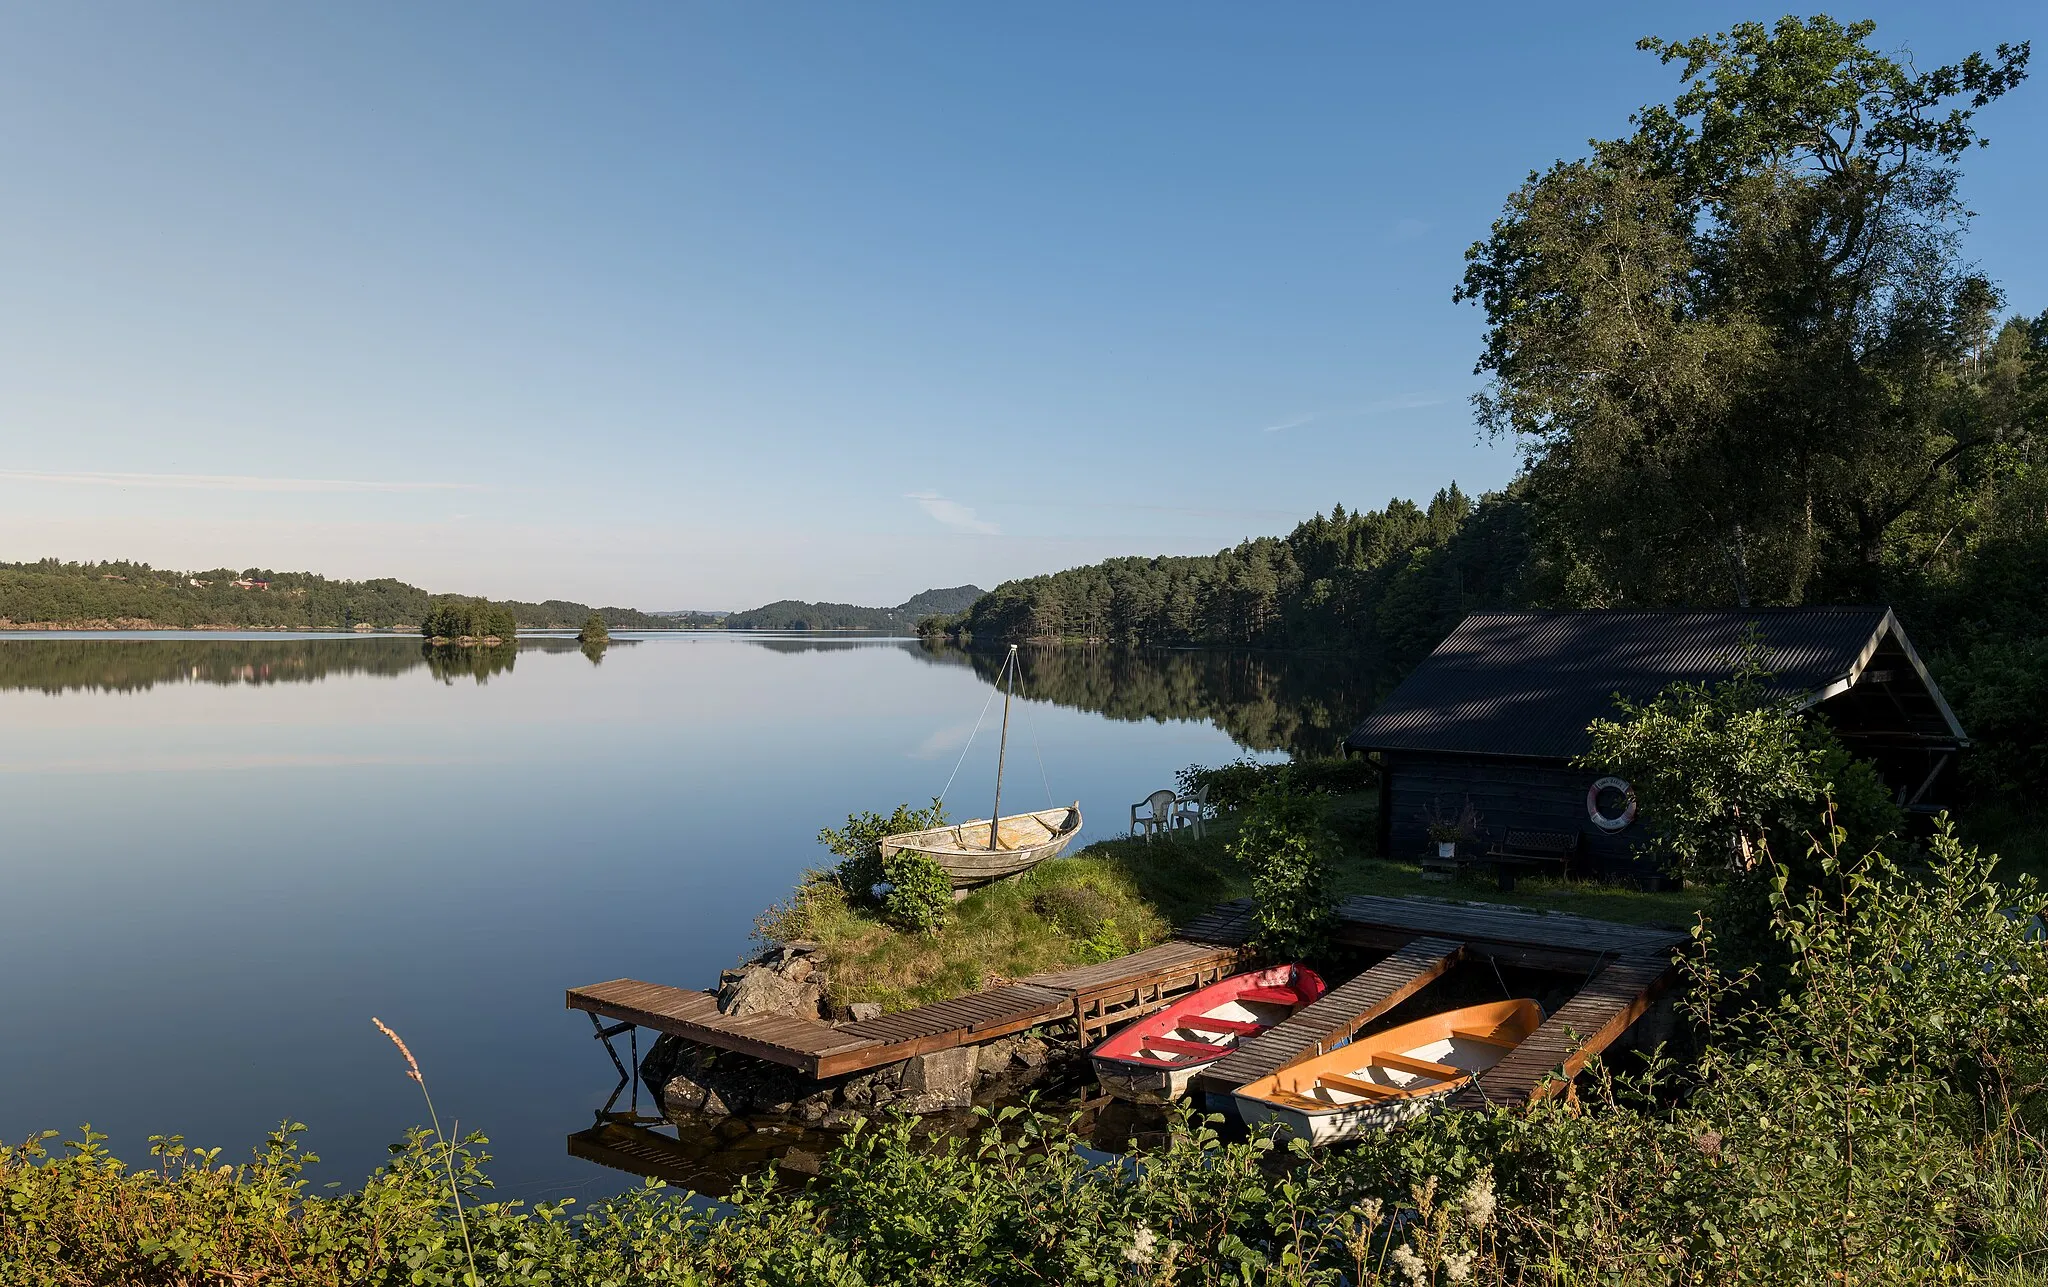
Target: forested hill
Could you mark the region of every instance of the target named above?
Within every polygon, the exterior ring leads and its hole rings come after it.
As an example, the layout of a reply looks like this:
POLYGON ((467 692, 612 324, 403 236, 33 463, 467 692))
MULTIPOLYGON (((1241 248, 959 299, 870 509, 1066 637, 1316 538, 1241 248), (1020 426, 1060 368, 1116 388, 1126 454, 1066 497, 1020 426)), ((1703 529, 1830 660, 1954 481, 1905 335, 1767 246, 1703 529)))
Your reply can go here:
POLYGON ((721 623, 728 629, 755 629, 837 630, 842 629, 909 630, 928 617, 963 611, 985 594, 979 587, 968 585, 944 589, 927 590, 892 608, 873 608, 834 603, 816 603, 786 600, 726 616, 721 623))
MULTIPOLYGON (((0 626, 57 625, 79 628, 249 628, 347 629, 358 627, 418 629, 439 596, 395 579, 333 580, 312 573, 220 569, 185 573, 129 562, 79 563, 45 560, 33 563, 0 563, 0 626)), ((521 628, 580 627, 593 609, 583 604, 553 599, 542 603, 504 602, 521 628)), ((598 610, 612 628, 664 628, 707 624, 709 619, 650 615, 630 608, 605 607, 598 610)))
POLYGON ((1472 501, 1454 483, 1423 506, 1397 499, 1381 510, 1348 512, 1340 505, 1299 525, 1288 536, 1256 538, 1209 556, 1126 558, 1003 584, 956 617, 933 619, 923 629, 979 642, 1063 638, 1173 645, 1367 649, 1400 656, 1426 654, 1467 611, 1525 599, 1530 557, 1527 504, 1513 492, 1472 501))

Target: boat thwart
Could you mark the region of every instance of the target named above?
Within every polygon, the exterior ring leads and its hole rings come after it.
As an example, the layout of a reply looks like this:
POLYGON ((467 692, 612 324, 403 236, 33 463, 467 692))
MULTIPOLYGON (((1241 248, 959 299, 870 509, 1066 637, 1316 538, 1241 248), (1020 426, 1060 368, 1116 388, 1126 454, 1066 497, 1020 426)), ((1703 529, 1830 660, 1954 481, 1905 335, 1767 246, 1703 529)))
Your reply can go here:
POLYGON ((1265 1031, 1324 994, 1325 984, 1314 971, 1294 963, 1233 975, 1189 995, 1105 1039, 1090 1053, 1097 1076, 1106 1093, 1133 1102, 1164 1103, 1184 1096, 1193 1078, 1255 1035, 1265 1031))
POLYGON ((1451 1010, 1361 1038, 1328 1053, 1291 1066, 1240 1087, 1235 1093, 1239 1113, 1248 1126, 1271 1121, 1287 1132, 1320 1145, 1386 1128, 1441 1106, 1449 1095, 1498 1064, 1543 1022, 1542 1008, 1535 1000, 1519 999, 1451 1010))

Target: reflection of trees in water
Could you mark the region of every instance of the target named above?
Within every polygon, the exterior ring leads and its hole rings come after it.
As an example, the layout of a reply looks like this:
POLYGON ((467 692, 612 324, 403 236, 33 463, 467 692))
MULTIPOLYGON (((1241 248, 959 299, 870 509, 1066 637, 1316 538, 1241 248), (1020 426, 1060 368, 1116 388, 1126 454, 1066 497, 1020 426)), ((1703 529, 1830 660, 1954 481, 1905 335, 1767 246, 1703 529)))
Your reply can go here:
MULTIPOLYGON (((95 640, 0 640, 0 688, 58 693, 68 691, 143 691, 160 684, 195 683, 224 685, 311 682, 333 675, 397 676, 424 666, 444 682, 470 675, 480 681, 511 668, 514 649, 508 647, 465 649, 448 646, 438 651, 451 655, 439 658, 414 635, 261 640, 157 639, 95 640), (464 653, 492 654, 496 660, 452 655, 464 653)), ((582 646, 573 637, 518 639, 517 650, 572 654, 582 646)), ((638 640, 614 639, 613 647, 629 646, 638 640)))
POLYGON ((770 638, 742 636, 746 642, 773 652, 792 654, 827 651, 842 651, 865 648, 888 648, 918 650, 920 646, 917 641, 894 637, 847 638, 770 638))
MULTIPOLYGON (((1300 756, 1331 754, 1389 684, 1369 659, 1333 654, 1216 649, 1174 650, 1105 646, 1049 645, 1020 649, 1023 694, 1122 720, 1188 719, 1212 721, 1242 746, 1256 750, 1284 750, 1300 756)), ((968 664, 988 682, 994 682, 1004 654, 941 647, 918 650, 923 658, 936 664, 968 664)))
POLYGON ((423 664, 417 636, 387 636, 361 639, 231 640, 0 640, 0 689, 20 689, 55 693, 74 690, 137 691, 168 683, 259 684, 312 681, 339 674, 399 675, 423 664))
POLYGON ((420 650, 432 675, 446 684, 454 684, 457 679, 467 677, 479 684, 486 683, 493 676, 513 669, 519 651, 516 647, 476 645, 467 647, 455 644, 421 643, 420 650))

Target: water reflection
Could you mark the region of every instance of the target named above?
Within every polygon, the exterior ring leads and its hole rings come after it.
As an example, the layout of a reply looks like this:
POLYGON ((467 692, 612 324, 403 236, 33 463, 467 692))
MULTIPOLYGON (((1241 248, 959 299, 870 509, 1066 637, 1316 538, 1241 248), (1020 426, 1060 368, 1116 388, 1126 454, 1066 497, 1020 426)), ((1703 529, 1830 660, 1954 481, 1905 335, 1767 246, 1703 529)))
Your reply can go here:
MULTIPOLYGON (((395 677, 424 666, 445 683, 467 676, 479 683, 513 668, 517 652, 575 652, 582 646, 573 637, 535 636, 518 639, 516 648, 468 648, 428 645, 415 636, 380 636, 365 638, 335 637, 256 639, 213 638, 7 639, 0 648, 0 690, 24 690, 54 694, 72 691, 141 692, 165 684, 258 685, 311 682, 348 675, 395 677)), ((640 641, 615 638, 613 646, 627 646, 640 641)))
MULTIPOLYGON (((1343 655, 1215 649, 1179 650, 1062 645, 1021 650, 1023 682, 1019 690, 1035 698, 1121 720, 1199 720, 1213 722, 1246 748, 1265 751, 1283 750, 1298 756, 1332 754, 1388 683, 1369 661, 1343 655)), ((971 665, 982 678, 993 683, 1003 654, 941 647, 919 647, 917 655, 936 665, 971 665)))

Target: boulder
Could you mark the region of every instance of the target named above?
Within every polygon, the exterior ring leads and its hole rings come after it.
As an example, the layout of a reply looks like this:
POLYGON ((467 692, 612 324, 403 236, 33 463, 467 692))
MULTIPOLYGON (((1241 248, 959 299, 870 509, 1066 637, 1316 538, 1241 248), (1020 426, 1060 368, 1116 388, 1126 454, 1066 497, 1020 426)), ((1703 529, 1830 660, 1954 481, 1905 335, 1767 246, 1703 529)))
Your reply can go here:
POLYGON ((782 1171, 811 1176, 819 1175, 823 1159, 821 1155, 809 1150, 792 1147, 778 1160, 778 1168, 782 1171))
POLYGON ((975 1048, 977 1057, 977 1070, 982 1077, 989 1078, 1000 1076, 1009 1070, 1016 1043, 1009 1039, 1000 1039, 975 1048))
POLYGON ((879 1003, 865 1002, 857 1002, 846 1007, 849 1019, 854 1022, 863 1022, 882 1018, 883 1008, 879 1003))
POLYGON ((763 966, 750 965, 743 970, 739 979, 722 987, 719 996, 720 1013, 736 1017, 766 1013, 784 1014, 814 1019, 818 1018, 822 989, 812 977, 793 978, 787 973, 763 966))
POLYGON ((660 1094, 664 1114, 671 1114, 696 1111, 702 1108, 708 1092, 705 1087, 688 1076, 678 1075, 669 1080, 662 1088, 660 1094))
POLYGON ((1027 1033, 1016 1041, 1012 1054, 1016 1063, 1029 1068, 1043 1067, 1049 1060, 1049 1047, 1043 1039, 1034 1034, 1027 1033))
POLYGON ((964 1108, 972 1105, 978 1062, 975 1050, 970 1047, 956 1047, 914 1057, 903 1064, 902 1087, 910 1103, 905 1106, 912 1112, 925 1112, 948 1108, 964 1108))

